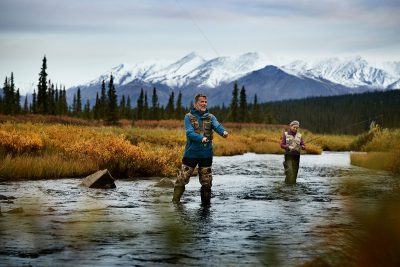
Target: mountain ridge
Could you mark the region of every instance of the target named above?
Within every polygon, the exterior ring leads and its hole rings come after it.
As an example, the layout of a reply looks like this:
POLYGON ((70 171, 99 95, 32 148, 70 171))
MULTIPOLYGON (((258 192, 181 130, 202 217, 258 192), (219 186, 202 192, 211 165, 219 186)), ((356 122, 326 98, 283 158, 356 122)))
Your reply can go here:
POLYGON ((316 96, 336 95, 350 93, 359 93, 367 91, 399 89, 400 85, 400 62, 371 63, 359 56, 345 58, 333 57, 307 62, 303 60, 296 60, 286 64, 272 64, 263 54, 251 52, 236 56, 226 57, 218 57, 207 60, 196 53, 192 52, 175 61, 157 60, 140 62, 135 64, 120 64, 87 83, 71 87, 66 91, 69 104, 79 86, 83 100, 87 99, 94 105, 96 94, 100 92, 102 80, 108 81, 112 74, 118 95, 129 95, 134 107, 141 89, 144 89, 150 99, 153 88, 156 87, 161 105, 165 105, 171 92, 183 92, 183 105, 188 105, 192 100, 196 92, 208 93, 210 105, 230 104, 233 82, 237 81, 240 87, 245 86, 247 93, 247 99, 250 103, 256 93, 260 102, 302 98, 316 96))

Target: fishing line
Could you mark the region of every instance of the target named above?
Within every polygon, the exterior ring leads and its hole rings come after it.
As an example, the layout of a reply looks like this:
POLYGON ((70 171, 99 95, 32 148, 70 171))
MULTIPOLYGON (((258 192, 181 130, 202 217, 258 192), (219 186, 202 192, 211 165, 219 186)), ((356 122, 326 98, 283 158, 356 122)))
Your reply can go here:
POLYGON ((175 0, 175 1, 181 10, 182 10, 183 14, 187 14, 192 22, 196 28, 207 42, 211 48, 218 57, 220 56, 217 50, 212 43, 205 33, 202 30, 194 18, 189 11, 185 10, 184 8, 178 0, 175 0))
MULTIPOLYGON (((373 121, 371 120, 377 118, 381 117, 382 119, 382 123, 383 121, 383 114, 382 114, 375 116, 366 120, 365 120, 351 124, 347 125, 346 127, 340 128, 339 127, 339 131, 350 128, 356 125, 362 124, 366 122, 373 121)), ((324 136, 320 136, 318 137, 317 137, 307 141, 308 143, 319 139, 323 137, 324 136)))

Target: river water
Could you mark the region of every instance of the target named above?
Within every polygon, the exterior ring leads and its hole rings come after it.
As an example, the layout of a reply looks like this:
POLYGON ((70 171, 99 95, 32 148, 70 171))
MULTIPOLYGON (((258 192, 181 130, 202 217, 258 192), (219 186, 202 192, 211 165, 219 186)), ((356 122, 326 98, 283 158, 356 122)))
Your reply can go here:
POLYGON ((299 176, 296 185, 284 185, 282 155, 259 155, 251 153, 233 157, 215 157, 213 167, 214 175, 211 207, 201 207, 198 177, 192 177, 183 196, 181 205, 171 204, 172 188, 156 187, 157 179, 127 180, 116 180, 116 189, 102 190, 79 187, 80 179, 65 179, 41 181, 1 182, 0 195, 10 197, 0 202, 2 214, 0 218, 0 266, 167 266, 171 265, 234 266, 297 266, 321 256, 329 250, 339 250, 343 248, 341 242, 326 244, 326 239, 339 238, 342 231, 351 231, 357 228, 352 211, 356 206, 368 207, 373 206, 386 194, 398 185, 398 181, 384 172, 371 171, 350 165, 349 153, 324 153, 320 155, 305 155, 301 157, 299 176))

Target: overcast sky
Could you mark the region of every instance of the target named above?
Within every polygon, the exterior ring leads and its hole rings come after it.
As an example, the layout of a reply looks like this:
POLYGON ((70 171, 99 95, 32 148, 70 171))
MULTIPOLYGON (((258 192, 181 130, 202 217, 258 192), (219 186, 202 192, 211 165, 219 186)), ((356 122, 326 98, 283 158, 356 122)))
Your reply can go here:
POLYGON ((17 83, 37 81, 43 56, 47 55, 49 78, 68 87, 89 81, 121 63, 131 64, 152 59, 176 60, 193 51, 207 59, 219 56, 233 56, 249 52, 259 52, 265 55, 272 64, 280 64, 296 59, 312 59, 335 56, 352 56, 359 55, 369 60, 400 60, 400 1, 396 0, 257 0, 80 0, 0 0, 0 78, 3 79, 13 71, 17 83))

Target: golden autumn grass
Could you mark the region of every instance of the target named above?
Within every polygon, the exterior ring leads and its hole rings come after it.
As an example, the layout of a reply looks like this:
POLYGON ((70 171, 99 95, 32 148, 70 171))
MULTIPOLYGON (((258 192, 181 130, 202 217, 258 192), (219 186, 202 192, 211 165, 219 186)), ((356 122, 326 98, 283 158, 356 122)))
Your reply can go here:
MULTIPOLYGON (((64 118, 60 123, 54 123, 54 118, 45 118, 45 123, 37 123, 25 122, 21 119, 17 121, 0 123, 0 179, 41 179, 84 176, 99 169, 108 168, 116 177, 175 176, 179 167, 183 153, 186 139, 182 121, 169 120, 165 121, 136 121, 133 127, 130 121, 121 121, 120 127, 111 127, 100 124, 84 124, 84 121, 78 125, 74 125, 64 118)), ((230 133, 229 138, 223 139, 216 134, 214 141, 214 155, 219 156, 226 156, 242 154, 247 152, 280 154, 284 152, 280 147, 280 140, 286 127, 282 125, 250 124, 227 123, 223 125, 230 133)), ((303 129, 302 133, 306 144, 308 154, 320 154, 323 150, 348 151, 355 136, 317 135, 303 129)))
POLYGON ((372 169, 385 170, 391 171, 396 174, 400 174, 400 144, 398 140, 400 139, 400 129, 382 129, 376 128, 371 135, 370 140, 361 146, 360 150, 367 153, 351 153, 351 164, 372 169))
MULTIPOLYGON (((132 177, 143 176, 175 176, 183 148, 178 142, 170 142, 167 146, 164 139, 171 135, 171 130, 157 130, 160 142, 159 144, 151 138, 147 141, 134 130, 109 127, 96 127, 53 124, 9 123, 0 124, 0 156, 2 160, 0 164, 0 178, 5 179, 29 179, 70 177, 83 176, 99 169, 107 168, 116 176, 132 177)), ((157 136, 153 130, 150 137, 157 136)), ((143 131, 142 135, 146 135, 149 131, 143 131)))

